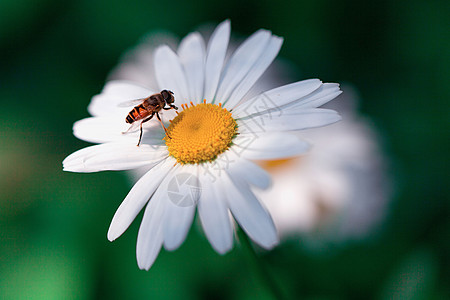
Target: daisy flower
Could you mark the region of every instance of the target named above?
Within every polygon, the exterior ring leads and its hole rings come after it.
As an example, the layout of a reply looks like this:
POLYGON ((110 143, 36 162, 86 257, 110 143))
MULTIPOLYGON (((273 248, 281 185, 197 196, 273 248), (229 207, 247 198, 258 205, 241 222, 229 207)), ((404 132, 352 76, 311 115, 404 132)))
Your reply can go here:
POLYGON ((333 110, 317 108, 340 94, 339 84, 323 83, 318 79, 304 80, 259 93, 252 97, 246 96, 277 55, 284 40, 266 30, 259 30, 248 38, 227 58, 227 52, 230 35, 230 21, 224 21, 215 29, 206 45, 201 35, 195 31, 181 41, 176 52, 165 44, 155 49, 153 63, 157 90, 126 81, 108 81, 99 95, 94 96, 87 110, 93 116, 74 123, 74 135, 83 140, 100 144, 82 149, 68 156, 63 162, 64 170, 74 172, 94 172, 108 170, 130 170, 144 167, 149 169, 134 185, 114 215, 107 235, 110 242, 119 237, 129 226, 141 210, 145 208, 138 234, 136 252, 139 268, 149 270, 163 245, 166 250, 176 250, 185 239, 197 209, 202 228, 213 248, 222 255, 233 247, 233 218, 254 243, 269 250, 278 243, 277 231, 269 213, 253 193, 254 189, 266 189, 270 184, 270 175, 252 161, 290 157, 305 153, 310 145, 291 132, 334 123, 341 117, 333 110), (144 123, 142 141, 138 147, 139 131, 123 134, 130 126, 124 121, 131 108, 120 105, 128 100, 145 98, 163 90, 172 90, 178 110, 161 110, 163 120, 167 125, 167 136, 157 120, 144 123))

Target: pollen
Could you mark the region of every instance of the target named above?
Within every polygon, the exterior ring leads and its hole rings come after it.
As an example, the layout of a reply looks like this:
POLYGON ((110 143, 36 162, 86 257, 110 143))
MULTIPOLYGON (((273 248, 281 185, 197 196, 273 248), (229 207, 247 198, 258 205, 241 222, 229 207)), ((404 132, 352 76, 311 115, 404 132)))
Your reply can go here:
POLYGON ((169 151, 170 155, 174 157, 178 163, 185 164, 196 164, 204 162, 213 161, 220 154, 227 150, 231 146, 233 138, 237 135, 237 123, 232 117, 231 113, 221 106, 221 104, 217 105, 208 103, 204 102, 196 105, 182 105, 183 110, 172 120, 170 125, 167 129, 167 134, 164 139, 169 151))

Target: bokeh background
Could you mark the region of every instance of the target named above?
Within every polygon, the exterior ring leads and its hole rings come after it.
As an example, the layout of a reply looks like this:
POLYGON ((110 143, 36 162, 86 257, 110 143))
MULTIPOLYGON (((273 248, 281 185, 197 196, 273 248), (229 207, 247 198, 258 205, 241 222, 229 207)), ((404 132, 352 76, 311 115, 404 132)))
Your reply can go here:
POLYGON ((270 299, 271 295, 249 266, 247 254, 238 245, 224 257, 214 252, 197 226, 193 226, 185 243, 175 253, 163 251, 148 273, 137 268, 135 249, 138 221, 114 244, 107 241, 106 234, 111 218, 131 186, 125 172, 79 174, 62 172, 61 161, 72 152, 88 145, 72 136, 72 122, 88 116, 86 109, 91 97, 101 90, 107 76, 125 51, 136 44, 144 34, 152 30, 164 29, 182 37, 205 22, 215 23, 231 18, 233 32, 247 35, 262 27, 286 38, 280 56, 292 61, 300 71, 293 80, 317 77, 327 81, 352 84, 359 94, 361 114, 370 118, 381 137, 381 147, 389 162, 388 175, 393 191, 385 222, 372 235, 337 246, 315 250, 302 244, 302 236, 285 242, 273 251, 259 253, 276 281, 287 294, 306 299, 450 299, 450 275, 449 271, 450 231, 448 178, 450 69, 450 1, 332 1, 328 0, 310 1, 147 1, 83 0, 79 1, 31 0, 1 0, 0 8, 0 299, 209 299, 270 299))

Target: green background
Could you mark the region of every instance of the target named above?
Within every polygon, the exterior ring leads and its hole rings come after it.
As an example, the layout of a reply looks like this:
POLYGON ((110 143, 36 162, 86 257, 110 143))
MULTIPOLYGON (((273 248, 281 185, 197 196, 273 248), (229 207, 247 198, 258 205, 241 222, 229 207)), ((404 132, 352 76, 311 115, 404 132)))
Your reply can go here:
POLYGON ((361 98, 360 111, 372 119, 383 139, 383 149, 390 162, 389 175, 395 188, 388 219, 378 236, 315 252, 294 241, 286 242, 271 252, 261 252, 262 258, 278 283, 287 294, 306 299, 450 299, 449 273, 450 229, 448 190, 450 32, 449 28, 450 2, 446 1, 272 1, 137 1, 85 0, 81 1, 29 0, 1 0, 0 6, 0 299, 209 299, 270 299, 270 293, 254 274, 244 251, 238 246, 225 256, 216 255, 196 225, 192 228, 186 242, 174 253, 162 252, 149 272, 139 270, 135 258, 135 244, 139 222, 135 222, 123 236, 113 243, 107 242, 106 235, 111 217, 131 186, 124 172, 81 174, 62 172, 61 161, 72 152, 88 145, 72 136, 72 122, 88 116, 86 109, 91 97, 100 91, 108 73, 117 63, 122 53, 137 43, 143 34, 156 29, 166 29, 181 37, 205 22, 217 23, 229 17, 234 32, 247 35, 260 28, 267 28, 286 39, 280 55, 292 61, 302 72, 297 79, 318 77, 325 81, 351 83, 358 89, 361 98))

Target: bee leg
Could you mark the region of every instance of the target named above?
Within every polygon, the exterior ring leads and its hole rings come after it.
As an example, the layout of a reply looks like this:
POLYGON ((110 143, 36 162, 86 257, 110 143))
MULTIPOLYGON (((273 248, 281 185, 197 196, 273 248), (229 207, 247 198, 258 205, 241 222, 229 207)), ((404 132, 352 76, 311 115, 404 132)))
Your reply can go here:
POLYGON ((139 147, 142 137, 143 133, 142 124, 144 122, 141 122, 140 127, 140 133, 139 140, 137 146, 139 147))
POLYGON ((140 123, 140 133, 139 140, 137 146, 139 147, 142 137, 143 133, 142 124, 150 120, 154 115, 154 112, 150 117, 144 120, 140 123))
POLYGON ((164 125, 157 111, 156 114, 156 115, 164 130, 167 136, 170 138, 169 134, 168 134, 167 130, 164 125))
POLYGON ((172 104, 171 103, 169 107, 163 107, 164 110, 168 110, 173 109, 178 110, 178 106, 177 108, 176 106, 172 104))

